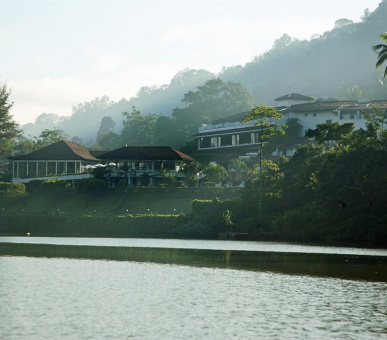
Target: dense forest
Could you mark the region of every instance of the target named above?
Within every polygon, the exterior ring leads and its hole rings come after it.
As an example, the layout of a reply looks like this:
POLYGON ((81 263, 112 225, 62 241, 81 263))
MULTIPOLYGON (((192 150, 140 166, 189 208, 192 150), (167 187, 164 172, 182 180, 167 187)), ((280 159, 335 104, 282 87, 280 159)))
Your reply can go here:
POLYGON ((114 103, 106 96, 74 106, 71 117, 60 117, 53 113, 43 113, 32 123, 27 124, 22 127, 25 137, 31 139, 40 135, 45 129, 61 131, 68 138, 92 148, 97 141, 97 147, 105 149, 112 145, 112 137, 120 146, 129 141, 117 139, 117 135, 124 137, 123 128, 128 127, 131 111, 138 112, 151 121, 153 134, 149 140, 137 143, 151 145, 160 143, 179 147, 187 143, 197 127, 211 119, 244 111, 255 103, 263 103, 270 106, 275 105, 274 99, 284 94, 294 92, 318 98, 325 97, 334 97, 338 99, 387 99, 387 83, 381 76, 380 69, 375 69, 375 53, 371 47, 379 43, 378 36, 386 30, 387 0, 383 0, 374 12, 365 11, 358 23, 341 17, 336 21, 334 29, 321 35, 312 35, 309 40, 299 40, 286 34, 274 41, 272 48, 261 55, 253 57, 252 61, 243 66, 239 65, 226 67, 220 73, 215 75, 205 70, 181 70, 168 85, 141 87, 135 97, 114 103), (203 98, 207 100, 205 112, 218 111, 213 115, 201 116, 202 108, 198 102, 203 98), (110 132, 109 144, 97 140, 102 134, 110 132), (222 83, 220 86, 207 86, 206 81, 220 79, 222 83), (178 135, 171 139, 165 137, 169 135, 168 128, 178 130, 178 135), (238 96, 244 96, 244 102, 240 105, 227 106, 228 103, 237 102, 238 96), (223 96, 221 90, 226 83, 230 91, 227 96, 223 96), (214 108, 210 103, 217 95, 217 100, 213 102, 214 108), (168 127, 165 131, 162 126, 168 127))

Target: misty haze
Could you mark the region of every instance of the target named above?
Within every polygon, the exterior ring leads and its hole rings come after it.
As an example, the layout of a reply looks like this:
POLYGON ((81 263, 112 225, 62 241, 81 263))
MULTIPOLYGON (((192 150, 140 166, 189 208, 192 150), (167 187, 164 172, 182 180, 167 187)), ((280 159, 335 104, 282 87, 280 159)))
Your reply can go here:
POLYGON ((237 1, 31 1, 0 1, 1 46, 0 65, 0 339, 84 339, 89 338, 182 339, 324 339, 329 338, 382 339, 387 331, 385 300, 387 266, 387 0, 237 1))

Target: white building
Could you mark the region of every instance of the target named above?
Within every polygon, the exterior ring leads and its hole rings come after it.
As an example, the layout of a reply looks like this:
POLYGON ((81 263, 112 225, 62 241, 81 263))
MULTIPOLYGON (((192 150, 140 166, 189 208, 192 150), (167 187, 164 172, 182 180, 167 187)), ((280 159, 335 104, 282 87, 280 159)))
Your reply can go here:
MULTIPOLYGON (((274 99, 281 104, 276 107, 277 111, 285 115, 281 123, 285 123, 288 118, 297 118, 303 127, 302 136, 309 128, 314 129, 317 124, 326 123, 354 123, 355 129, 366 128, 366 121, 364 112, 372 113, 374 109, 383 110, 387 113, 387 100, 365 101, 340 101, 332 98, 316 100, 310 97, 305 96, 298 94, 293 93, 274 99)), ((233 150, 240 149, 240 158, 248 158, 255 155, 259 144, 258 135, 259 131, 259 127, 255 125, 256 121, 241 123, 247 112, 244 112, 220 119, 215 121, 209 125, 204 125, 199 128, 199 133, 194 136, 198 143, 198 150, 204 152, 214 150, 228 149, 233 150)), ((296 144, 302 144, 299 140, 296 144)))

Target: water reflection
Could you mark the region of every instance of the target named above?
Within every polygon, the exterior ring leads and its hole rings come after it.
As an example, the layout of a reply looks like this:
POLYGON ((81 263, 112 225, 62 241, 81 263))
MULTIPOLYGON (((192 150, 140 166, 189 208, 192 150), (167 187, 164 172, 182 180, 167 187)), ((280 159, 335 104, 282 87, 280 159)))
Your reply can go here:
MULTIPOLYGON (((268 272, 212 268, 136 262, 14 257, 0 257, 0 321, 0 339, 122 339, 126 338, 145 339, 372 339, 382 339, 387 333, 387 323, 385 299, 387 284, 378 282, 355 281, 296 275, 287 275, 268 272)), ((234 254, 231 250, 231 263, 234 254)))
POLYGON ((0 249, 0 255, 46 257, 78 258, 144 262, 164 263, 215 268, 224 268, 260 271, 268 271, 291 274, 332 277, 351 279, 387 282, 387 256, 365 256, 341 254, 286 253, 280 252, 200 249, 158 248, 132 247, 114 247, 32 244, 2 243, 0 249))
POLYGON ((0 237, 0 243, 23 243, 46 244, 79 245, 109 246, 128 247, 172 248, 226 250, 260 251, 275 252, 286 252, 331 254, 366 255, 387 256, 387 249, 376 249, 326 246, 321 246, 275 242, 249 241, 206 240, 195 240, 132 238, 83 238, 61 237, 0 237))

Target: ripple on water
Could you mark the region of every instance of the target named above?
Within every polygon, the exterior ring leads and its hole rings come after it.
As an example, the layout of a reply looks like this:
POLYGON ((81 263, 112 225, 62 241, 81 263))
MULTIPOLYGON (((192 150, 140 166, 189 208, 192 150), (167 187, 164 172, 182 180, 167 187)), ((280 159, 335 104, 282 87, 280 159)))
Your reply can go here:
POLYGON ((201 338, 216 339, 235 338, 242 339, 271 338, 341 338, 381 339, 386 334, 387 324, 385 299, 386 283, 354 281, 335 279, 211 268, 203 268, 145 263, 62 259, 43 259, 16 257, 0 257, 0 319, 2 323, 0 330, 0 338, 24 339, 107 338, 197 339, 201 338))

